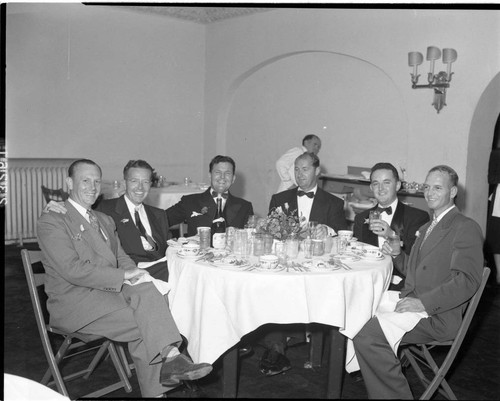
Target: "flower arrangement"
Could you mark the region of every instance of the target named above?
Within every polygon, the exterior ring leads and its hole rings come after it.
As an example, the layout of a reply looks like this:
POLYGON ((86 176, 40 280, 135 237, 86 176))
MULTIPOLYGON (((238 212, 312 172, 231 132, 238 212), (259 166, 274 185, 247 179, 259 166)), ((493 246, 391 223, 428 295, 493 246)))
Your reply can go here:
POLYGON ((290 211, 289 208, 288 203, 285 203, 285 210, 283 210, 281 206, 273 208, 265 219, 261 219, 257 222, 257 226, 256 228, 257 232, 271 234, 276 240, 285 240, 292 235, 297 235, 301 232, 302 228, 301 222, 305 222, 305 218, 300 218, 297 214, 297 210, 290 211))

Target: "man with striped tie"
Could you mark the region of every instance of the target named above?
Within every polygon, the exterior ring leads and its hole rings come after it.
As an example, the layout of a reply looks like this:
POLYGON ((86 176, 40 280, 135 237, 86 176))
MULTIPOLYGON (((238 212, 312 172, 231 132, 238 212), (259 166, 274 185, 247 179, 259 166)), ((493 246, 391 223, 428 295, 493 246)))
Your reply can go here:
MULTIPOLYGON (((414 320, 413 324, 402 337, 401 344, 427 343, 434 340, 443 341, 454 339, 461 323, 463 314, 468 302, 480 286, 483 268, 483 241, 481 229, 476 222, 462 214, 455 205, 455 200, 458 190, 458 177, 456 172, 448 166, 442 165, 432 168, 428 173, 424 186, 424 195, 434 219, 421 227, 418 231, 416 240, 409 256, 404 251, 394 258, 394 265, 406 275, 404 286, 399 295, 399 300, 395 305, 394 313, 411 312, 405 318, 412 319, 418 314, 424 318, 414 320)), ((402 371, 400 361, 395 355, 381 325, 382 319, 376 316, 369 320, 353 340, 356 354, 367 390, 369 398, 390 399, 413 399, 412 392, 402 371)), ((382 246, 383 253, 392 254, 393 250, 386 241, 382 246)))

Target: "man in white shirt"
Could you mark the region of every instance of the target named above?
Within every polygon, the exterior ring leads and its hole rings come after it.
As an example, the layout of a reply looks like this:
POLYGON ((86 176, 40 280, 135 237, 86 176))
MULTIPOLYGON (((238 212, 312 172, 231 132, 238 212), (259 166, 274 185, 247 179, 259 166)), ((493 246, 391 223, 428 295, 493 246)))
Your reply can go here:
POLYGON ((305 136, 302 141, 302 146, 292 148, 280 157, 276 163, 276 168, 281 181, 279 186, 277 192, 281 192, 285 190, 290 189, 297 186, 294 171, 295 167, 294 164, 297 157, 306 152, 317 154, 319 153, 321 146, 321 141, 318 136, 311 134, 305 136))

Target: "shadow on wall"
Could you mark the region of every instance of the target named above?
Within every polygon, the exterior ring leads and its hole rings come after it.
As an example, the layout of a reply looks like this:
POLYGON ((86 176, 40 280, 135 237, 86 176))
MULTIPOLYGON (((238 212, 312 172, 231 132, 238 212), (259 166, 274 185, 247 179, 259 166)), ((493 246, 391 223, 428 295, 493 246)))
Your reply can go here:
POLYGON ((279 182, 275 167, 276 160, 289 149, 298 145, 305 134, 317 133, 322 138, 322 149, 319 155, 323 170, 329 173, 345 173, 348 165, 372 165, 381 159, 402 163, 407 161, 408 137, 408 120, 402 98, 391 79, 378 67, 361 59, 338 53, 319 51, 308 51, 277 56, 250 69, 233 82, 218 119, 218 141, 226 143, 227 152, 237 160, 239 174, 246 175, 245 186, 239 185, 234 189, 254 203, 255 213, 266 214, 270 197, 276 190, 279 182))

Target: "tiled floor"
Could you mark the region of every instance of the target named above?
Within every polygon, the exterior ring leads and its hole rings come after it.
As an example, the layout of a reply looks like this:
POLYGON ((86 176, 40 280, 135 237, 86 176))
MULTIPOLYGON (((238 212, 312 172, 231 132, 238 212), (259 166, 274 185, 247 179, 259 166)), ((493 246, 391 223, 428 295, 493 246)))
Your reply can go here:
MULTIPOLYGON (((480 399, 497 400, 500 394, 500 299, 500 288, 493 284, 487 286, 469 333, 449 377, 449 382, 459 399, 480 399)), ((5 246, 4 365, 5 372, 40 381, 47 367, 35 322, 20 258, 20 248, 14 245, 5 246)), ((287 398, 308 399, 323 398, 326 390, 326 367, 312 370, 303 367, 308 355, 308 345, 304 343, 290 348, 287 353, 292 363, 292 369, 284 374, 272 377, 263 377, 258 370, 258 364, 262 349, 256 345, 254 353, 242 359, 241 364, 238 398, 287 398)), ((201 390, 194 392, 182 386, 168 393, 169 398, 218 398, 222 397, 221 366, 219 361, 214 364, 214 371, 208 377, 198 381, 201 390)), ((114 373, 109 361, 105 361, 87 382, 82 379, 70 383, 68 387, 72 398, 76 398, 96 388, 110 383, 115 380, 114 373)), ((348 399, 363 399, 367 397, 363 382, 355 382, 346 374, 342 393, 342 397, 348 399)), ((140 398, 140 391, 134 374, 131 381, 133 388, 132 394, 121 390, 112 393, 106 398, 140 398)), ((418 383, 413 372, 409 370, 408 375, 411 386, 417 396, 421 394, 422 388, 418 383)), ((37 244, 26 244, 27 248, 35 249, 37 244)), ((443 399, 438 394, 434 399, 443 399)))

